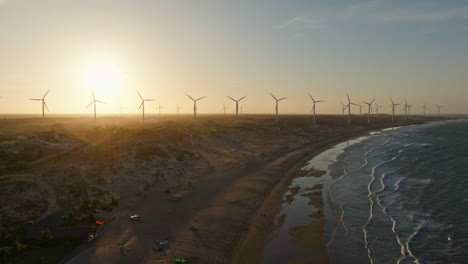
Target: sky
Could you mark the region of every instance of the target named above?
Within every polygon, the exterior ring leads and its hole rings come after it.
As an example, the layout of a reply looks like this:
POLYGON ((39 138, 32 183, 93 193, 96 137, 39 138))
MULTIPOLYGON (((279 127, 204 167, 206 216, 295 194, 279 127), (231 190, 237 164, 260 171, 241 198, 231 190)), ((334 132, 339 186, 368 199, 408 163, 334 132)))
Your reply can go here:
POLYGON ((401 103, 406 97, 416 113, 421 112, 420 104, 428 103, 428 112, 436 112, 435 104, 444 105, 443 113, 468 113, 468 0, 310 0, 306 1, 276 0, 200 0, 196 1, 118 0, 85 0, 75 1, 53 0, 0 0, 0 98, 0 113, 41 113, 41 102, 26 100, 30 98, 40 98, 50 89, 46 101, 51 113, 92 113, 92 108, 84 109, 91 101, 91 88, 98 99, 108 103, 98 105, 98 113, 137 113, 140 101, 136 89, 146 98, 157 99, 146 104, 146 113, 156 113, 158 104, 162 106, 161 113, 175 113, 177 103, 182 107, 182 113, 191 113, 193 106, 185 92, 194 97, 208 96, 198 103, 199 113, 221 113, 224 103, 232 113, 236 105, 225 96, 237 98, 247 95, 241 104, 245 113, 274 113, 275 102, 268 93, 289 98, 280 102, 280 113, 311 113, 311 101, 307 94, 326 101, 317 106, 317 113, 339 113, 348 92, 353 102, 371 101, 375 96, 377 104, 384 105, 380 112, 390 112, 388 96, 401 103))

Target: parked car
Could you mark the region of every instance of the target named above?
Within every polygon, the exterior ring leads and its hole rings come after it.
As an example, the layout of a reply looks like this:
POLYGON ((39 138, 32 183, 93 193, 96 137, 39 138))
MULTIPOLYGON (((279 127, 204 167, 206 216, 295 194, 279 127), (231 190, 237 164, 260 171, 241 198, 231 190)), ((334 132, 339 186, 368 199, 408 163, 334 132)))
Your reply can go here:
POLYGON ((132 215, 131 217, 130 215, 130 220, 137 221, 142 221, 142 217, 138 215, 132 215))

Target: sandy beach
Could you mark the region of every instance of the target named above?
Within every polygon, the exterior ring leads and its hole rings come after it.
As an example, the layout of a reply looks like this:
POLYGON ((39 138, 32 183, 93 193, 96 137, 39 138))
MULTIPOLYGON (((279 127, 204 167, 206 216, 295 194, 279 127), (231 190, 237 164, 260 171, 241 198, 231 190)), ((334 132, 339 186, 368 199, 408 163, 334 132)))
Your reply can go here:
MULTIPOLYGON (((274 220, 290 183, 307 161, 324 150, 342 141, 379 129, 396 125, 388 122, 388 117, 370 126, 363 119, 348 127, 341 116, 323 116, 319 125, 312 125, 309 116, 286 116, 281 118, 281 129, 276 126, 270 116, 247 116, 239 122, 214 116, 203 116, 195 127, 188 118, 176 121, 170 119, 144 124, 120 124, 112 129, 130 128, 129 132, 118 141, 111 137, 100 137, 92 132, 78 129, 80 121, 63 122, 54 128, 73 132, 86 144, 54 158, 50 161, 40 162, 29 172, 23 172, 24 178, 29 173, 41 179, 42 183, 55 190, 56 200, 54 206, 64 209, 70 206, 73 190, 79 187, 87 193, 88 199, 119 200, 110 210, 100 212, 100 216, 112 219, 99 230, 97 239, 91 244, 70 255, 63 263, 170 263, 175 258, 184 258, 190 263, 262 263, 263 251, 271 233, 275 228, 274 220), (154 250, 156 241, 168 239, 169 245, 159 252, 154 250), (143 218, 141 222, 129 221, 129 215, 138 214, 143 218)), ((317 258, 301 260, 293 263, 327 263, 326 251, 322 243, 322 226, 320 220, 309 225, 290 230, 291 242, 299 247, 314 248, 317 252, 317 258)), ((320 196, 309 196, 310 202, 317 206, 321 206, 320 196)), ((424 122, 422 118, 415 118, 399 125, 424 122)))

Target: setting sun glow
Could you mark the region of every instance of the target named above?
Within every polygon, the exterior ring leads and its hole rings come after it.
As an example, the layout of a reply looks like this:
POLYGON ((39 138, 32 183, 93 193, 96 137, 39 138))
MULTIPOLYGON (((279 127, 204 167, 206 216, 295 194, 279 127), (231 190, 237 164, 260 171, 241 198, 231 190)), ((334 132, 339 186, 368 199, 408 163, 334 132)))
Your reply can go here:
POLYGON ((86 75, 88 87, 96 91, 102 91, 100 92, 110 93, 115 92, 119 83, 119 75, 117 71, 113 65, 104 63, 97 63, 90 66, 87 70, 86 75))

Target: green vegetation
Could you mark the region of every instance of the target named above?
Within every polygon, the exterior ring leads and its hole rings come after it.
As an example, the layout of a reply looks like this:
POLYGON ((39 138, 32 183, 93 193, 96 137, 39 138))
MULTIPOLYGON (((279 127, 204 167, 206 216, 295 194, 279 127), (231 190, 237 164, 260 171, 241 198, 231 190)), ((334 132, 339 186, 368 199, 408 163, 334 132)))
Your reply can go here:
POLYGON ((17 256, 21 254, 27 247, 27 246, 24 240, 25 234, 27 230, 27 226, 21 223, 16 219, 9 218, 5 219, 1 223, 3 227, 0 227, 0 263, 7 263, 12 260, 17 256))

